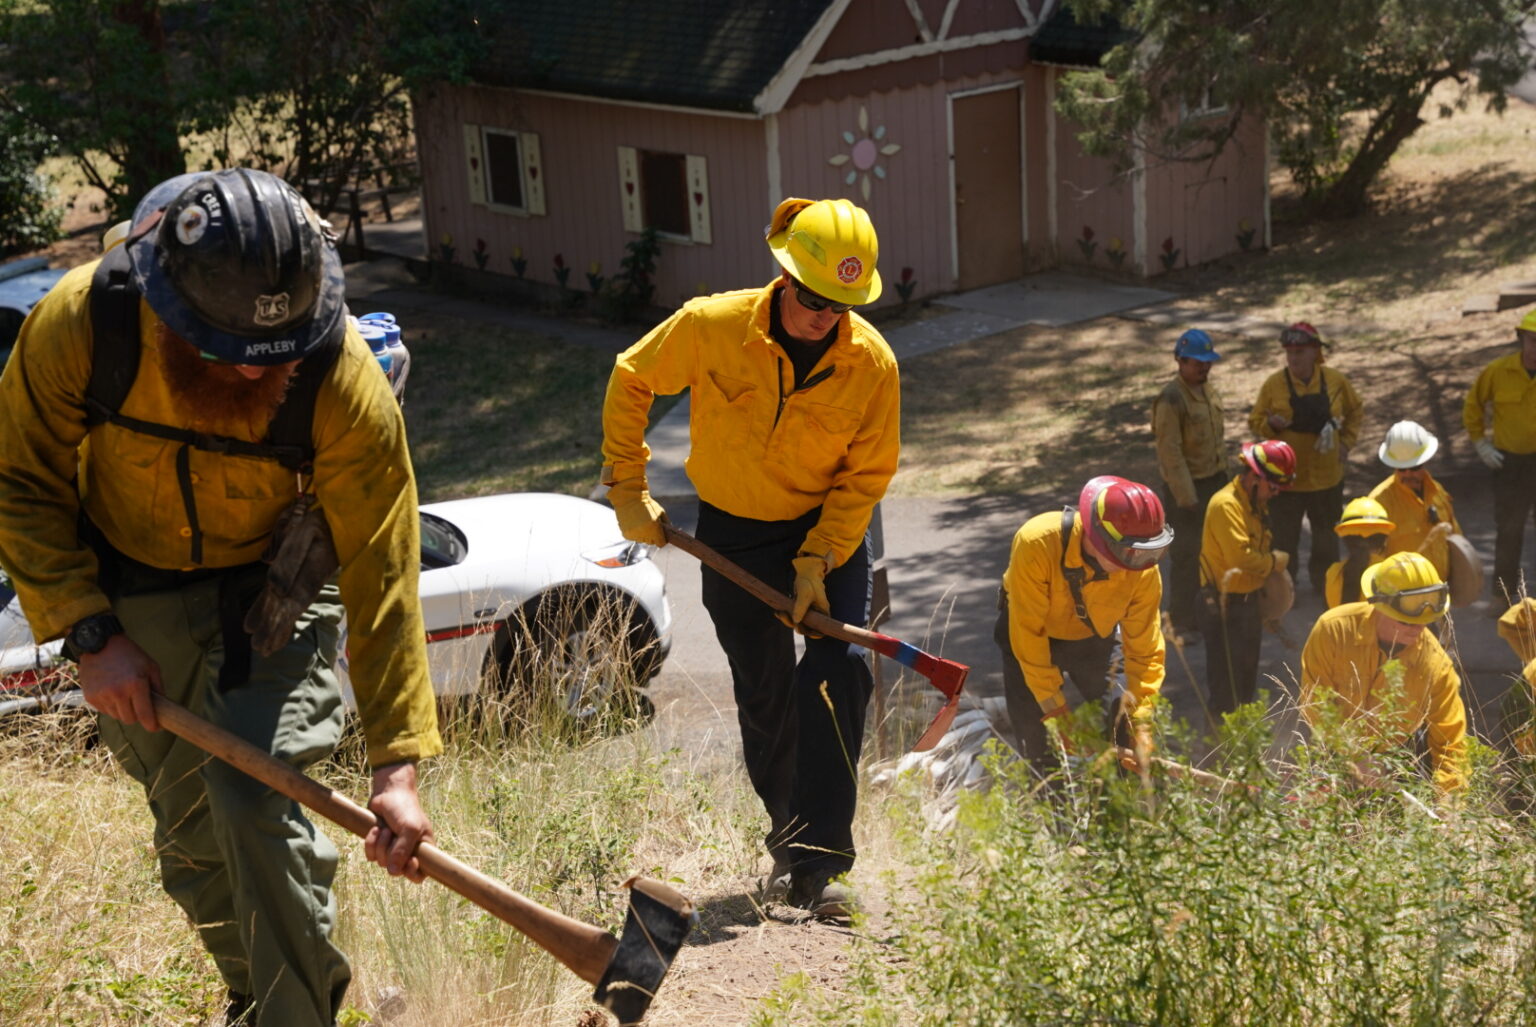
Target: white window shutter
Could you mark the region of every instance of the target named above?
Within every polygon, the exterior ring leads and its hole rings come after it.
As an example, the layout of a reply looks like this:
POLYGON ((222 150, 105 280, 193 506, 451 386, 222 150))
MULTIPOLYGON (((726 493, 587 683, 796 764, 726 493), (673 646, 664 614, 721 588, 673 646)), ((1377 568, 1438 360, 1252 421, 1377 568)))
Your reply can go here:
POLYGON ((711 244, 710 215, 707 163, 705 156, 695 155, 686 155, 686 175, 689 193, 688 197, 691 225, 691 238, 696 243, 711 244))
POLYGON ((644 230, 638 167, 638 154, 634 147, 620 146, 618 150, 618 157, 620 180, 620 194, 624 231, 639 233, 644 230))
POLYGON ((464 142, 468 181, 469 199, 472 204, 486 205, 485 173, 481 130, 480 126, 466 123, 463 127, 464 142))
POLYGON ((523 166, 523 175, 525 191, 525 209, 529 215, 546 215, 544 183, 539 137, 536 133, 520 132, 519 137, 523 166))

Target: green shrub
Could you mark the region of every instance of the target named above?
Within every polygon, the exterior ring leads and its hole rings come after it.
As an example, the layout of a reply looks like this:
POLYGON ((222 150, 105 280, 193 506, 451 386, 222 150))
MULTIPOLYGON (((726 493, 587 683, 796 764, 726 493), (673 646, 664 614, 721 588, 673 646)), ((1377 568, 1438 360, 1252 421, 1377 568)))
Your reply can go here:
POLYGON ((914 880, 892 883, 894 941, 859 945, 851 978, 842 994, 798 1001, 782 1017, 766 1012, 764 1022, 891 1025, 1140 1024, 1364 1024, 1528 1023, 1536 1018, 1536 849, 1525 821, 1512 821, 1473 797, 1458 811, 1430 812, 1427 781, 1412 780, 1416 801, 1402 799, 1395 784, 1374 790, 1354 788, 1343 756, 1312 748, 1283 781, 1262 763, 1257 705, 1230 719, 1224 741, 1230 775, 1259 786, 1229 797, 1158 774, 1153 788, 1106 760, 1076 760, 1044 789, 1017 763, 992 762, 999 784, 989 792, 963 795, 956 830, 947 836, 911 837, 914 880))
POLYGON ((0 117, 0 257, 39 248, 53 241, 59 235, 60 211, 50 205, 52 197, 47 183, 38 172, 38 166, 55 145, 52 137, 26 125, 18 117, 0 117))

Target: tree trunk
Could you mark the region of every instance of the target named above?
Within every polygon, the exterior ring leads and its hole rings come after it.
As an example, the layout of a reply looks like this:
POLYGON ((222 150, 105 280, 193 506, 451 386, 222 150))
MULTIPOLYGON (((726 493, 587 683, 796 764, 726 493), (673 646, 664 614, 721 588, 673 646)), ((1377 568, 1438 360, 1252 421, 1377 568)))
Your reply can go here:
POLYGON ((1326 218, 1343 218, 1355 216, 1365 209, 1369 192, 1382 171, 1400 146, 1425 123, 1419 114, 1431 83, 1423 92, 1415 91, 1412 95, 1400 97, 1372 123, 1358 152, 1338 180, 1327 190, 1319 204, 1319 213, 1326 218))
POLYGON ((143 48, 136 54, 121 55, 124 62, 134 67, 141 83, 128 109, 132 112, 125 120, 125 136, 121 141, 126 158, 123 169, 128 195, 120 199, 129 211, 156 184, 185 171, 185 163, 180 144, 177 117, 171 89, 165 31, 158 0, 119 0, 111 6, 111 17, 120 24, 133 30, 143 48))

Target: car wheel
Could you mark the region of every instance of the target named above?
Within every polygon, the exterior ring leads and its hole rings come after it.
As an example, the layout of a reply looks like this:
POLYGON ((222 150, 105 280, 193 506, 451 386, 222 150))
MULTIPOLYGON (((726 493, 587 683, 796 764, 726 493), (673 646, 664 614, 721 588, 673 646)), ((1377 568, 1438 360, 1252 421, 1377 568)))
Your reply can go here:
POLYGON ((561 733, 607 733, 649 720, 655 709, 637 690, 646 684, 659 657, 655 631, 644 611, 626 594, 610 589, 590 587, 558 589, 538 596, 505 625, 494 695, 504 703, 508 714, 524 727, 561 733))

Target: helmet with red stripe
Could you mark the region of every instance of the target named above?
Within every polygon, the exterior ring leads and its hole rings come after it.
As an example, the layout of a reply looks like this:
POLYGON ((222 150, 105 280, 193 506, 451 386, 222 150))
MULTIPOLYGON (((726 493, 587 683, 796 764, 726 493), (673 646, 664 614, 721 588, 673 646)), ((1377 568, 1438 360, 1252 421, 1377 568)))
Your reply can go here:
POLYGON ((1275 485, 1285 489, 1294 482, 1296 471, 1296 457, 1293 449, 1286 442, 1278 440, 1266 440, 1261 442, 1245 444, 1241 451, 1243 463, 1256 474, 1275 485))
POLYGON ((1155 565, 1172 542, 1173 530, 1167 525, 1164 509, 1156 493, 1144 485, 1115 476, 1097 476, 1086 483, 1080 494, 1078 510, 1085 539, 1119 569, 1137 571, 1149 569, 1155 565))

